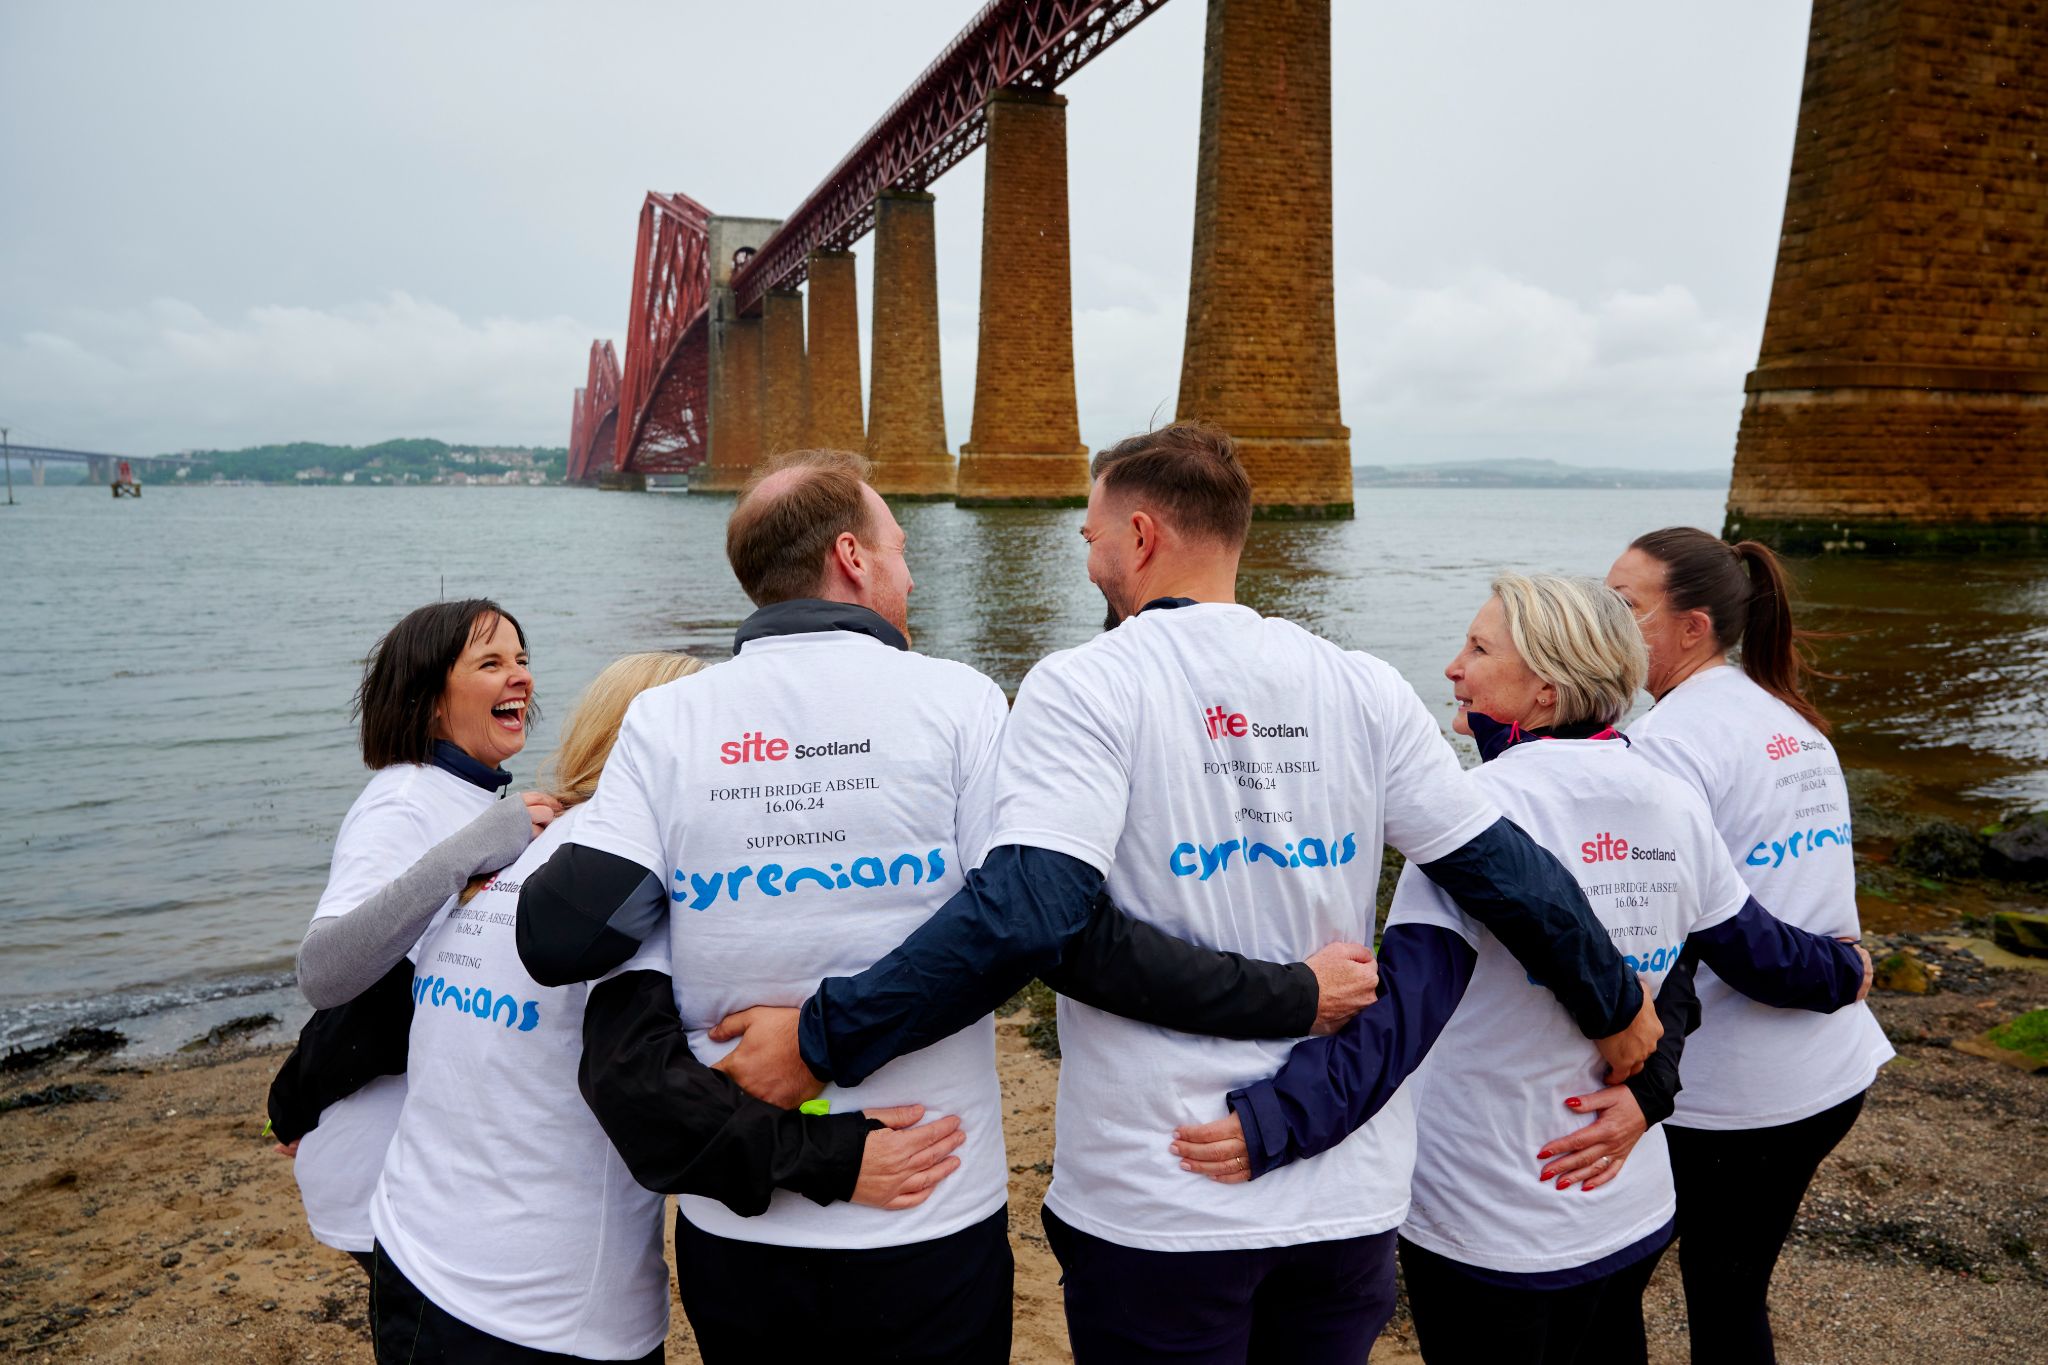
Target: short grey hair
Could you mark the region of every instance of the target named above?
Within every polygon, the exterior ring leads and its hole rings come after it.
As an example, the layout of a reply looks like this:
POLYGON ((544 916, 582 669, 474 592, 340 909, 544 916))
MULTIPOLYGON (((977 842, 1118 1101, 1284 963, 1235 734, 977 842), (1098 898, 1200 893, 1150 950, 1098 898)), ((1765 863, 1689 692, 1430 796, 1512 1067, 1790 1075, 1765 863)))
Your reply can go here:
POLYGON ((1492 593, 1501 601, 1511 642, 1529 669, 1559 693, 1554 724, 1613 724, 1625 714, 1647 678, 1647 653, 1641 630, 1626 600, 1595 578, 1548 574, 1530 575, 1503 573, 1492 582, 1492 593))

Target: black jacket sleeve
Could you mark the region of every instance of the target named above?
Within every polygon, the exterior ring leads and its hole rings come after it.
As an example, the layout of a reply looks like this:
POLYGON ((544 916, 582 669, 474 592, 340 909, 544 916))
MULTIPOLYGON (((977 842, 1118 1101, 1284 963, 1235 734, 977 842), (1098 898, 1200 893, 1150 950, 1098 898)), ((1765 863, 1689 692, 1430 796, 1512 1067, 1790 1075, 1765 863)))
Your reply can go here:
POLYGON ((409 1034, 414 1008, 412 989, 414 966, 403 957, 382 978, 346 1004, 315 1011, 301 1030, 298 1042, 279 1069, 267 1094, 269 1132, 283 1143, 292 1143, 314 1128, 326 1107, 356 1092, 376 1076, 405 1074, 408 1062, 409 1034))
POLYGON ((1664 1030, 1654 1053, 1645 1061, 1643 1069, 1623 1083, 1632 1091, 1648 1125, 1666 1120, 1675 1109, 1675 1097, 1681 1089, 1680 1064, 1686 1037, 1699 1026, 1701 1015, 1695 981, 1698 958, 1688 948, 1667 974, 1658 991, 1654 1007, 1664 1030))
POLYGON ((700 1062, 692 1053, 676 1007, 672 979, 659 971, 631 971, 595 986, 589 994, 584 1015, 584 1048, 578 1080, 584 1098, 636 1180, 651 1191, 717 1198, 742 1217, 763 1213, 777 1187, 791 1189, 821 1204, 849 1199, 857 1183, 867 1132, 883 1126, 858 1112, 814 1116, 772 1106, 745 1094, 730 1078, 700 1062))
POLYGON ((627 961, 668 908, 665 888, 655 875, 632 860, 570 842, 559 846, 544 865, 526 879, 519 894, 515 936, 520 959, 531 977, 542 986, 559 986, 596 979, 627 961))
POLYGON ((1460 935, 1441 926, 1407 923, 1391 926, 1383 936, 1379 956, 1383 969, 1378 1000, 1333 1035, 1296 1044, 1278 1074, 1229 1094, 1228 1102, 1243 1128, 1252 1176, 1328 1150, 1369 1122, 1422 1062, 1458 1006, 1476 965, 1476 953, 1460 935))
POLYGON ((1686 951, 1745 996, 1769 1006, 1830 1013, 1853 1002, 1862 984, 1863 971, 1860 957, 1852 944, 1787 925, 1750 897, 1738 914, 1708 929, 1694 931, 1687 936, 1686 951))
POLYGON ((1314 1019, 1313 975, 1307 969, 1255 962, 1182 943, 1149 926, 1136 926, 1111 905, 1098 907, 1104 878, 1091 864, 1050 850, 1012 845, 994 849, 951 898, 899 946, 855 977, 827 978, 803 1008, 799 1027, 802 1058, 818 1078, 856 1085, 889 1061, 948 1036, 985 1015, 1035 976, 1103 1009, 1189 1031, 1217 1033, 1199 1007, 1212 1006, 1232 1037, 1297 1037, 1314 1019), (1060 971, 1079 941, 1082 946, 1071 973, 1060 971), (1244 1001, 1227 998, 1235 986, 1248 991, 1244 1001), (1122 969, 1133 974, 1126 982, 1112 979, 1122 969))
POLYGON ((1314 1028, 1319 1004, 1319 987, 1311 967, 1301 962, 1283 965, 1194 945, 1121 911, 1105 893, 1096 897, 1087 925, 1068 945, 1060 961, 1040 977, 1056 991, 1083 1004, 1141 1022, 1178 1030, 1236 1039, 1298 1038, 1314 1028))
POLYGON ((1585 1037, 1599 1040, 1629 1027, 1642 1005, 1642 988, 1592 911, 1580 886, 1562 864, 1505 816, 1468 843, 1442 858, 1419 866, 1463 910, 1493 933, 1532 977, 1559 999, 1585 1037))

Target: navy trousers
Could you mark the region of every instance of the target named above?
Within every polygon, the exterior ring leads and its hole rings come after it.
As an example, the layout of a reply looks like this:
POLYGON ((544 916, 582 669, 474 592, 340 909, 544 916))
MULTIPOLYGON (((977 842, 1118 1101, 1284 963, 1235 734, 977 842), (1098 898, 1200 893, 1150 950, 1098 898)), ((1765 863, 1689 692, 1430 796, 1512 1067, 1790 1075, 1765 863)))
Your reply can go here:
POLYGON ((1395 1307, 1395 1232, 1261 1249, 1165 1253, 1127 1247, 1078 1231, 1047 1208, 1042 1221, 1059 1265, 1075 1365, 1243 1365, 1247 1362, 1285 1362, 1289 1365, 1363 1365, 1395 1307))

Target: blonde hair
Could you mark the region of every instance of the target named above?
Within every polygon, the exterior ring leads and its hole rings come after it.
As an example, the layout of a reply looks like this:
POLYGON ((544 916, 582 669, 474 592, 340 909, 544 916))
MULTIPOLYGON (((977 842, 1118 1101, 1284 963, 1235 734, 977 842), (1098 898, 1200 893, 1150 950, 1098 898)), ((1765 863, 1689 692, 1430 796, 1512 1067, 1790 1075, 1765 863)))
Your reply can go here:
POLYGON ((674 652, 644 652, 622 656, 602 670, 577 701, 569 719, 560 746, 543 768, 542 785, 566 807, 586 802, 594 792, 631 701, 642 692, 695 673, 704 666, 701 660, 674 652))
POLYGON ((1598 580, 1588 577, 1503 573, 1493 581, 1492 590, 1504 609, 1510 639, 1527 667, 1559 694, 1554 724, 1613 723, 1624 715, 1647 678, 1647 653, 1641 631, 1625 599, 1598 580))

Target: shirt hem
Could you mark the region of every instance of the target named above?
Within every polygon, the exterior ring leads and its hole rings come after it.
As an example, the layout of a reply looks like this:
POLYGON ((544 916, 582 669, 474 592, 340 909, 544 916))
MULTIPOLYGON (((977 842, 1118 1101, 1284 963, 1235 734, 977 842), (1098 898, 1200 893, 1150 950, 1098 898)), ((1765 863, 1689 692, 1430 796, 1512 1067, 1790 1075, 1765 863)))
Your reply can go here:
POLYGON ((1677 1205, 1675 1196, 1664 1203, 1656 1213, 1631 1226, 1625 1233, 1602 1239, 1595 1247, 1542 1257, 1499 1256, 1486 1249, 1460 1245, 1412 1221, 1403 1223, 1400 1236, 1428 1251, 1466 1265, 1507 1274, 1538 1274, 1566 1271, 1597 1262, 1651 1236, 1675 1218, 1677 1205))
POLYGON ((1028 829, 1002 829, 991 835, 986 842, 990 851, 1008 844, 1042 849, 1072 857, 1087 864, 1106 876, 1113 861, 1112 854, 1060 833, 1028 829))
MULTIPOLYGON (((697 1230, 711 1236, 758 1245, 792 1248, 863 1251, 918 1245, 961 1232, 987 1219, 1008 1202, 1008 1192, 1005 1186, 990 1198, 971 1207, 969 1211, 937 1223, 917 1237, 866 1241, 833 1234, 827 1229, 801 1236, 739 1235, 727 1228, 708 1226, 704 1220, 689 1217, 685 1201, 706 1198, 702 1196, 678 1196, 677 1217, 686 1219, 697 1230)), ((763 1226, 759 1216, 742 1220, 744 1233, 769 1233, 776 1229, 763 1226)), ((718 1201, 706 1199, 708 1203, 724 1208, 718 1201)))
POLYGON ((1488 810, 1458 826, 1451 832, 1429 841, 1413 850, 1400 850, 1408 861, 1426 865, 1451 853, 1469 843, 1504 817, 1498 810, 1488 810))
POLYGON ((1895 1057, 1895 1052, 1888 1051, 1885 1055, 1871 1062, 1858 1081, 1829 1091, 1790 1109, 1755 1115, 1734 1115, 1713 1113, 1689 1114, 1675 1112, 1665 1121, 1666 1126, 1705 1131, 1735 1131, 1782 1126, 1806 1119, 1838 1105, 1871 1087, 1883 1065, 1895 1057))
POLYGON ((348 1253, 370 1253, 374 1248, 374 1236, 368 1233, 358 1238, 324 1229, 308 1218, 309 1233, 319 1243, 348 1253))
POLYGON ((663 1320, 658 1334, 649 1334, 640 1345, 626 1347, 620 1356, 592 1356, 592 1345, 602 1348, 605 1344, 588 1342, 580 1329, 560 1334, 522 1334, 508 1330, 502 1319, 483 1320, 489 1315, 471 1312, 468 1306, 456 1301, 467 1296, 448 1293, 440 1275, 420 1273, 408 1265, 393 1243, 378 1240, 376 1249, 380 1255, 390 1258, 399 1273, 436 1307, 481 1332, 531 1350, 572 1355, 583 1359, 631 1361, 645 1356, 667 1338, 668 1324, 666 1294, 667 1274, 664 1266, 663 1320))
POLYGON ((1258 1250, 1375 1235, 1398 1228, 1408 1216, 1409 1204, 1405 1199, 1393 1210, 1340 1221, 1198 1234, 1161 1233, 1120 1227, 1072 1209, 1065 1201, 1048 1195, 1045 1203, 1060 1219, 1080 1232, 1124 1247, 1163 1252, 1258 1250))

